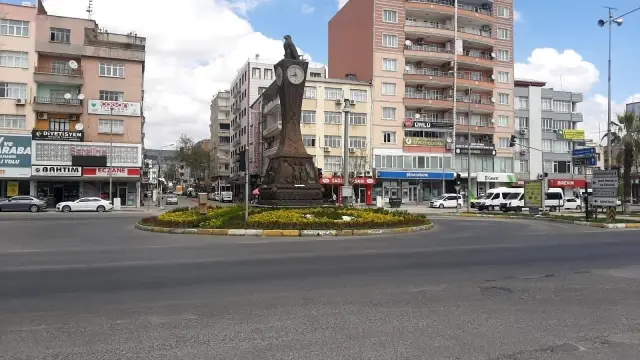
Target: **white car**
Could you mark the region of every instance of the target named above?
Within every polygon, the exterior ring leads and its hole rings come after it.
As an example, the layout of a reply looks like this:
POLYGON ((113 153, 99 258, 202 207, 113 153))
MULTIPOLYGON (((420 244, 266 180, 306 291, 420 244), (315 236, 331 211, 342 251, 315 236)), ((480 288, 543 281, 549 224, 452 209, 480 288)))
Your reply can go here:
POLYGON ((565 201, 563 208, 565 210, 576 210, 580 211, 582 208, 581 202, 579 199, 575 198, 566 198, 565 201))
POLYGON ((450 194, 443 194, 432 199, 429 204, 429 207, 434 208, 457 208, 455 207, 461 208, 463 205, 462 195, 450 194), (456 200, 457 197, 457 202, 456 200))
POLYGON ((113 210, 113 205, 108 201, 100 198, 94 197, 84 197, 86 198, 81 198, 75 201, 65 202, 58 203, 55 210, 63 212, 95 211, 100 212, 109 211, 113 210))

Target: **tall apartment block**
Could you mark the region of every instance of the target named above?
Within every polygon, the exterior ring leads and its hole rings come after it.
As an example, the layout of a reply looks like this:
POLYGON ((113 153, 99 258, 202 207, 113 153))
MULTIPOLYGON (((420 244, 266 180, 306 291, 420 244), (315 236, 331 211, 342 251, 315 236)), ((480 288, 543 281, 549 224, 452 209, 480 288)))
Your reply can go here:
POLYGON ((3 45, 0 55, 0 137, 8 154, 1 154, 0 175, 2 179, 2 196, 27 195, 37 196, 47 200, 52 206, 61 201, 74 200, 80 197, 97 197, 120 200, 119 206, 140 206, 141 169, 144 138, 143 87, 146 39, 135 34, 114 34, 102 29, 92 20, 49 15, 43 5, 39 2, 35 4, 12 5, 0 4, 0 41, 3 45), (110 174, 113 181, 109 187, 110 174))
POLYGON ((211 153, 211 179, 217 192, 224 191, 228 191, 230 171, 232 165, 230 151, 231 153, 231 96, 229 90, 224 90, 217 93, 213 98, 210 107, 211 153))
MULTIPOLYGON (((583 115, 577 112, 577 105, 583 101, 583 94, 544 88, 547 83, 533 80, 525 80, 515 79, 515 133, 518 143, 515 149, 515 171, 521 179, 530 180, 543 179, 542 173, 547 173, 548 187, 555 187, 564 188, 566 193, 572 196, 574 188, 585 188, 585 177, 584 166, 573 166, 571 153, 573 149, 584 144, 584 131, 577 128, 583 120, 583 115)), ((508 141, 505 135, 499 142, 508 141)))
POLYGON ((499 140, 513 133, 513 0, 470 0, 458 2, 457 27, 453 0, 350 0, 329 23, 329 77, 336 78, 355 76, 358 80, 373 81, 373 161, 377 179, 376 194, 385 198, 400 196, 406 202, 420 202, 443 192, 454 192, 454 179, 459 172, 463 178, 471 176, 471 195, 481 193, 490 188, 510 184, 517 180, 513 172, 513 151, 499 140), (453 76, 457 60, 457 79, 453 76))
MULTIPOLYGON (((309 78, 306 82, 301 112, 301 128, 302 138, 306 151, 312 156, 317 167, 323 170, 321 181, 325 188, 325 197, 331 199, 333 193, 342 202, 341 186, 344 182, 343 170, 344 142, 348 141, 348 153, 350 174, 349 178, 354 186, 356 201, 362 203, 373 204, 373 186, 375 182, 372 176, 371 151, 371 141, 372 133, 371 120, 372 114, 371 83, 344 79, 323 79, 309 78), (345 113, 345 99, 349 99, 348 107, 351 111, 348 116, 348 139, 344 139, 345 113)), ((278 150, 280 133, 282 129, 280 104, 276 86, 274 82, 251 106, 252 119, 259 120, 259 126, 250 137, 250 141, 253 145, 250 151, 250 173, 264 175, 270 158, 278 150)))
MULTIPOLYGON (((258 97, 262 92, 266 90, 275 79, 273 66, 277 61, 261 60, 258 54, 256 57, 247 61, 240 69, 231 84, 230 90, 231 98, 231 143, 230 158, 233 159, 230 166, 231 172, 230 181, 232 188, 236 196, 242 196, 244 193, 244 188, 245 178, 244 173, 239 171, 237 159, 240 152, 248 148, 249 137, 248 135, 255 125, 250 122, 250 106, 258 97)), ((326 69, 324 66, 320 67, 312 67, 310 66, 308 70, 308 77, 313 78, 326 78, 326 69)))

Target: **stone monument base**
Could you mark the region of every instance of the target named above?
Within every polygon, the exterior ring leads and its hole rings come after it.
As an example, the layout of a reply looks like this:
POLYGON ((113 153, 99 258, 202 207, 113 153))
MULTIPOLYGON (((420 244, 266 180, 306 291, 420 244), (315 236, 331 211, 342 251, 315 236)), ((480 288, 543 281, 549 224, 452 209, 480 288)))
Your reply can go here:
POLYGON ((258 204, 266 206, 280 206, 311 207, 323 205, 323 187, 317 181, 317 171, 312 157, 308 155, 301 156, 275 156, 269 160, 269 166, 266 172, 263 184, 260 189, 258 204))

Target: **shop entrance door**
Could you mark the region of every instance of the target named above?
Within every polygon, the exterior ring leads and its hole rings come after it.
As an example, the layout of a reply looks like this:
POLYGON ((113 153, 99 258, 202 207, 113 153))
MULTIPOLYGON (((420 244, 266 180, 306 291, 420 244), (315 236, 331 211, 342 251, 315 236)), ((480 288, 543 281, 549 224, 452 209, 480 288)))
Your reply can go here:
POLYGON ((416 186, 410 186, 406 188, 403 188, 403 192, 402 197, 403 202, 417 202, 418 196, 418 187, 416 186))
POLYGON ((359 187, 358 190, 358 203, 365 204, 366 202, 366 188, 364 187, 359 187))
POLYGON ((118 189, 118 197, 120 198, 120 202, 121 206, 126 206, 127 196, 127 187, 125 186, 119 186, 118 189))

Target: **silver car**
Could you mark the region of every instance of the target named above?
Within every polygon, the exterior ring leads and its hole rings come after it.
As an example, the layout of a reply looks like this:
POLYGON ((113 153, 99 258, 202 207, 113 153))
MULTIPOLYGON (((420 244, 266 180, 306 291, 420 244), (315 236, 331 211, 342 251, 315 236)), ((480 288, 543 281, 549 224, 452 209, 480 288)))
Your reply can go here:
POLYGON ((48 209, 45 201, 29 196, 16 196, 8 199, 0 199, 0 211, 28 211, 34 213, 48 209))
POLYGON ((165 197, 165 204, 168 205, 178 205, 178 198, 176 195, 170 194, 165 197))

